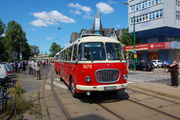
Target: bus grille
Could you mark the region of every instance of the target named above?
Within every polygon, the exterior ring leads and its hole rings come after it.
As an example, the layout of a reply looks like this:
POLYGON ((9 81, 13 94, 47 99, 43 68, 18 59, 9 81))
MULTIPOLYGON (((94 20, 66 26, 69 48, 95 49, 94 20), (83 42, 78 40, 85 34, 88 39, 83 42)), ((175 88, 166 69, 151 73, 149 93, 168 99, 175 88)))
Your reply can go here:
POLYGON ((117 82, 119 80, 120 76, 120 71, 117 69, 99 69, 101 70, 97 70, 95 74, 96 78, 96 80, 100 83, 110 83, 117 82))

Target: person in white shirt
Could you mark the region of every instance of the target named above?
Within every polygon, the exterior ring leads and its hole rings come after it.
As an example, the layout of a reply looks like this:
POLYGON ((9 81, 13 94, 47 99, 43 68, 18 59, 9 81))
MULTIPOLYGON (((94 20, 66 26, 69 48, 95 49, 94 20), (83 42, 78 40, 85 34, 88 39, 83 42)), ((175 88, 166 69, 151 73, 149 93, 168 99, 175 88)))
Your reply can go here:
POLYGON ((40 62, 37 60, 35 63, 35 71, 37 74, 37 80, 40 79, 41 79, 40 68, 40 62))
POLYGON ((32 69, 31 75, 33 75, 34 77, 35 73, 35 63, 33 59, 31 62, 31 71, 32 69))

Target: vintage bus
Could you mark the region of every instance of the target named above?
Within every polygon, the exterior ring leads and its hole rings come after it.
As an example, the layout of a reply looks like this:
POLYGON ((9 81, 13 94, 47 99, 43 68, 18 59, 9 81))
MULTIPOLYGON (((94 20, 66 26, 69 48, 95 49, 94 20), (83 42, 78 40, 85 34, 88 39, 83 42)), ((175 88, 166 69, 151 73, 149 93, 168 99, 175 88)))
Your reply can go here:
POLYGON ((84 35, 84 36, 78 39, 65 48, 60 51, 59 62, 59 70, 60 80, 64 80, 67 85, 68 85, 73 96, 76 97, 81 93, 87 92, 85 93, 89 96, 91 92, 96 91, 116 91, 123 90, 128 86, 127 77, 128 71, 127 73, 127 68, 125 59, 123 53, 123 48, 121 43, 116 39, 108 37, 104 37, 95 35, 84 35))
POLYGON ((56 73, 57 75, 58 73, 59 67, 58 69, 59 65, 59 60, 58 62, 59 56, 59 52, 55 54, 57 55, 54 56, 54 69, 56 73))

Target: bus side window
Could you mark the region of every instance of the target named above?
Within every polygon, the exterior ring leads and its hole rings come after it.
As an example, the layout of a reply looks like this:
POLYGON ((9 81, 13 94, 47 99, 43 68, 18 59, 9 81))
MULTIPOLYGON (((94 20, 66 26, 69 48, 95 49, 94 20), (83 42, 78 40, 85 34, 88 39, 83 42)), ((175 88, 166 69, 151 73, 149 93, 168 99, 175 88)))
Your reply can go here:
POLYGON ((73 51, 73 59, 71 60, 76 61, 77 59, 77 45, 75 45, 73 51))

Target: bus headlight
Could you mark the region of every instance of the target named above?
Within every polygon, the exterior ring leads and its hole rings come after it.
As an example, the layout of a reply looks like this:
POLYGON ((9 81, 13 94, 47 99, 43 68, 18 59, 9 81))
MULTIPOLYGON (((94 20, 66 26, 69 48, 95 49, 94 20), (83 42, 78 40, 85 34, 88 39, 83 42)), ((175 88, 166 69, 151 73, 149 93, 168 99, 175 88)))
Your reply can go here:
POLYGON ((91 82, 91 77, 90 76, 86 76, 85 81, 87 82, 91 82))
POLYGON ((123 79, 126 80, 128 79, 128 75, 126 73, 124 76, 123 74, 123 79))

